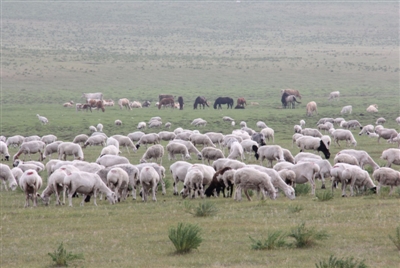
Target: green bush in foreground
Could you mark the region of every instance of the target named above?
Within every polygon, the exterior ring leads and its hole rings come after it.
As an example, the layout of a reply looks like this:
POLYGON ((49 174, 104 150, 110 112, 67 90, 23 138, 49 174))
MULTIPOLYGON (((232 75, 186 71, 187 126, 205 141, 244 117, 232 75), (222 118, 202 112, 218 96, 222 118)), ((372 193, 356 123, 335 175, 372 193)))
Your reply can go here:
POLYGON ((204 217, 211 216, 215 215, 218 211, 218 210, 215 205, 215 203, 208 201, 201 201, 197 207, 193 207, 191 203, 190 205, 190 202, 185 202, 184 204, 187 212, 195 216, 200 217, 204 217))
POLYGON ((397 236, 393 237, 390 235, 389 234, 389 239, 392 241, 399 251, 400 251, 400 226, 396 228, 396 235, 397 236))
POLYGON ((307 184, 296 184, 295 188, 294 186, 295 191, 295 195, 298 196, 305 195, 309 194, 311 190, 311 186, 310 185, 306 183, 307 184))
POLYGON ((191 252, 189 251, 193 249, 197 249, 200 245, 202 241, 200 234, 201 229, 197 225, 178 223, 177 228, 170 228, 169 233, 169 238, 172 242, 176 248, 176 252, 181 254, 191 252))
POLYGON ((328 190, 321 192, 317 192, 316 195, 317 200, 323 202, 323 201, 327 201, 332 200, 334 196, 333 193, 329 190, 328 190))
POLYGON ((303 211, 303 207, 300 205, 289 205, 288 208, 288 212, 293 213, 297 213, 301 211, 302 209, 303 211))
POLYGON ((287 236, 280 231, 276 231, 276 232, 269 233, 267 237, 264 241, 260 240, 257 240, 251 237, 249 237, 252 242, 251 248, 255 250, 270 250, 278 248, 287 246, 287 242, 283 239, 287 236))
POLYGON ((305 222, 300 225, 292 229, 288 236, 294 238, 295 240, 296 241, 292 244, 297 248, 304 248, 313 246, 315 244, 317 240, 321 240, 326 239, 328 238, 328 234, 326 232, 322 231, 317 231, 313 228, 309 229, 305 227, 305 222))
POLYGON ((84 259, 83 254, 74 254, 70 252, 67 253, 63 246, 63 242, 61 242, 61 243, 57 249, 57 250, 54 251, 54 253, 48 253, 48 254, 52 259, 52 261, 56 263, 54 264, 59 267, 62 266, 68 266, 68 264, 67 262, 78 259, 84 259))
POLYGON ((355 261, 353 257, 348 258, 344 259, 338 259, 332 255, 331 255, 327 261, 325 260, 319 262, 319 264, 315 264, 317 268, 365 268, 367 267, 365 263, 364 264, 364 260, 359 263, 357 262, 359 261, 355 261))

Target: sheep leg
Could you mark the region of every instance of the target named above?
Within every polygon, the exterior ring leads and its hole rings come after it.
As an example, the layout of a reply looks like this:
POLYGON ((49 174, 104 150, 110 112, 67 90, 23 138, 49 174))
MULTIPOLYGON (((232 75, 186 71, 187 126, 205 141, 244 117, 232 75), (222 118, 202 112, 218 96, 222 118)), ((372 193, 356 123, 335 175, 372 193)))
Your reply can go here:
POLYGON ((84 194, 82 194, 83 198, 80 204, 80 206, 84 206, 84 202, 86 198, 86 195, 84 194))
POLYGON ((156 196, 156 192, 157 184, 154 184, 152 188, 152 201, 156 202, 157 201, 156 196))
POLYGON ((346 192, 345 194, 346 186, 346 182, 343 180, 341 181, 342 185, 342 197, 346 197, 346 192))
POLYGON ((2 185, 4 185, 5 190, 8 191, 7 184, 6 186, 6 182, 4 179, 2 182, 2 185))
POLYGON ((252 201, 252 200, 249 195, 248 190, 249 189, 244 189, 244 192, 248 200, 248 201, 252 201))
POLYGON ((129 149, 127 145, 125 146, 129 155, 130 155, 129 149))
POLYGON ((97 197, 97 192, 96 188, 93 192, 93 202, 96 207, 97 205, 96 199, 97 197))
POLYGON ((394 186, 392 185, 391 184, 390 189, 389 195, 392 195, 394 190, 394 186))
POLYGON ((24 207, 26 207, 24 208, 29 207, 29 194, 30 193, 26 192, 26 201, 24 207))

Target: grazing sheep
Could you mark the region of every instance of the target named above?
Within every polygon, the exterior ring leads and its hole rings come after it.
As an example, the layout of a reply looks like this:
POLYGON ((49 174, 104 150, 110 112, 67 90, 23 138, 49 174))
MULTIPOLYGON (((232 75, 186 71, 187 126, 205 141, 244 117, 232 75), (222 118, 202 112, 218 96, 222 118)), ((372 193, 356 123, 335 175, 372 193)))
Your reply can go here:
POLYGON ((202 155, 200 151, 194 146, 192 142, 178 139, 175 139, 169 142, 180 143, 186 146, 188 150, 189 154, 195 154, 197 156, 198 160, 200 160, 202 159, 202 155))
POLYGON ((347 150, 342 150, 338 153, 343 153, 352 155, 353 156, 357 159, 358 162, 360 167, 363 169, 366 164, 370 165, 373 169, 374 170, 379 169, 379 165, 373 160, 367 152, 362 150, 346 149, 347 150))
POLYGON ((25 206, 23 207, 28 207, 29 205, 29 200, 32 200, 33 204, 33 208, 37 206, 37 193, 40 189, 42 185, 42 178, 38 175, 36 171, 31 169, 29 169, 24 172, 19 181, 19 185, 22 190, 25 194, 26 198, 25 206))
POLYGON ((357 143, 351 131, 349 130, 342 129, 338 129, 334 131, 333 130, 332 134, 334 142, 335 143, 340 147, 339 141, 341 140, 346 141, 346 145, 348 146, 353 145, 355 148, 357 144, 357 143))
POLYGON ((47 158, 47 156, 51 156, 51 154, 56 153, 58 153, 58 148, 59 144, 64 143, 61 141, 56 141, 47 145, 46 146, 44 150, 43 156, 43 160, 47 158))
POLYGON ((164 148, 163 146, 159 144, 155 144, 155 145, 150 146, 146 151, 140 160, 140 163, 146 163, 147 161, 148 160, 153 158, 157 163, 159 157, 160 159, 160 165, 162 165, 162 158, 164 154, 164 148))
POLYGON ((31 160, 31 154, 39 153, 40 154, 39 161, 42 161, 43 159, 43 154, 45 146, 45 143, 41 141, 31 141, 29 142, 23 142, 20 147, 20 148, 17 153, 13 156, 13 161, 14 161, 23 153, 25 159, 25 155, 28 154, 31 160))
POLYGON ((162 124, 162 122, 157 120, 152 120, 154 121, 150 121, 150 123, 148 125, 149 128, 157 128, 161 126, 162 124))
POLYGON ((256 144, 261 146, 266 145, 266 141, 265 136, 264 134, 260 132, 261 133, 259 133, 256 132, 251 135, 251 140, 255 141, 258 143, 256 144))
POLYGON ((364 134, 368 135, 368 133, 370 133, 374 132, 374 128, 375 128, 373 125, 369 124, 370 125, 365 125, 361 130, 359 133, 360 136, 364 134))
POLYGON ((218 142, 218 144, 221 149, 221 143, 222 143, 224 139, 224 135, 221 133, 212 132, 208 132, 204 134, 207 135, 210 139, 213 142, 211 143, 217 144, 218 142))
POLYGON ((141 137, 145 135, 145 133, 140 131, 135 131, 137 132, 130 133, 126 136, 128 137, 134 142, 135 142, 139 141, 141 137))
POLYGON ((384 150, 380 158, 387 161, 386 167, 391 167, 392 164, 399 165, 400 165, 400 149, 393 148, 389 148, 389 149, 384 150))
POLYGON ((311 159, 309 158, 313 159, 322 160, 322 157, 316 154, 305 152, 301 152, 297 154, 294 158, 295 163, 301 162, 302 160, 307 159, 311 159))
POLYGON ((48 120, 46 117, 42 116, 41 117, 38 113, 36 116, 37 116, 40 122, 44 125, 45 125, 50 122, 48 120))
POLYGON ((122 125, 122 121, 118 119, 116 120, 114 121, 116 122, 114 122, 116 126, 121 126, 122 125))
POLYGON ((320 134, 320 131, 316 129, 310 128, 305 128, 301 130, 300 133, 301 134, 305 136, 308 136, 321 138, 323 136, 321 132, 320 134))
POLYGON ((400 126, 400 116, 396 118, 395 120, 400 126))
POLYGON ((168 154, 168 156, 169 160, 176 159, 175 156, 175 154, 181 154, 182 158, 182 160, 190 160, 191 158, 187 148, 184 144, 179 143, 175 142, 170 142, 166 147, 168 154))
POLYGON ((6 181, 8 181, 9 187, 12 191, 16 190, 16 189, 18 185, 14 175, 10 169, 9 166, 2 164, 0 164, 0 180, 2 181, 2 185, 4 185, 5 190, 8 191, 7 184, 6 186, 6 181))
POLYGON ((236 121, 232 118, 227 116, 225 116, 221 119, 224 121, 230 121, 228 122, 236 121))
MULTIPOLYGON (((363 170, 357 166, 351 166, 351 168, 346 168, 342 173, 342 178, 345 183, 346 184, 350 184, 351 197, 352 196, 354 196, 354 186, 362 187, 365 186, 367 187, 374 192, 376 192, 376 186, 371 179, 367 171, 363 170)), ((345 196, 346 196, 345 191, 341 194, 345 196)))
POLYGON ((43 141, 46 145, 54 142, 58 139, 57 138, 55 135, 49 134, 50 135, 45 135, 41 137, 41 141, 43 141))
POLYGON ((302 127, 299 125, 294 125, 294 133, 301 133, 302 127))
POLYGON ((174 195, 178 195, 178 192, 177 185, 180 181, 183 182, 184 182, 185 178, 188 168, 192 166, 192 164, 184 161, 177 161, 171 165, 170 166, 170 171, 172 175, 173 181, 174 179, 173 188, 173 193, 174 195))
POLYGON ((333 123, 339 126, 340 126, 341 122, 345 121, 345 119, 343 118, 337 117, 339 118, 335 118, 333 123))
POLYGON ((97 132, 97 128, 93 126, 89 126, 89 129, 91 133, 96 132, 97 132))
POLYGON ((171 122, 166 122, 168 123, 165 123, 164 127, 170 129, 171 125, 172 125, 171 122))
POLYGON ((100 123, 98 123, 96 127, 98 132, 103 132, 103 125, 100 123))
POLYGON ((305 120, 304 121, 303 119, 299 121, 300 126, 303 128, 304 127, 306 123, 305 120))
POLYGON ((383 125, 386 121, 386 119, 382 117, 381 117, 377 119, 375 123, 377 126, 378 124, 383 125))
POLYGON ((334 164, 341 163, 345 163, 347 164, 359 166, 359 163, 357 159, 352 155, 344 153, 337 153, 334 159, 334 164))
POLYGON ((245 167, 240 169, 235 172, 234 179, 234 184, 236 185, 235 198, 236 201, 241 201, 241 191, 243 190, 248 200, 251 201, 251 199, 249 195, 248 190, 256 190, 257 192, 261 192, 262 196, 265 197, 267 192, 272 200, 276 199, 276 190, 271 181, 271 177, 267 174, 259 171, 253 168, 249 168, 245 167))
POLYGON ((230 144, 229 142, 230 151, 229 155, 226 157, 229 159, 237 159, 239 156, 243 162, 245 159, 243 147, 241 145, 237 140, 231 140, 230 144))
POLYGON ((131 108, 142 108, 142 104, 141 103, 137 101, 134 101, 129 104, 131 108))
POLYGON ((316 125, 328 123, 327 122, 333 123, 334 121, 334 119, 329 117, 324 117, 326 118, 320 118, 318 122, 317 121, 316 125))
POLYGON ((262 121, 258 121, 256 124, 257 127, 261 129, 266 128, 267 128, 267 127, 266 123, 262 121))
POLYGON ((328 100, 335 100, 339 101, 340 97, 340 92, 338 91, 334 91, 330 93, 329 96, 328 100))
POLYGON ((128 136, 120 135, 113 135, 111 137, 117 140, 119 144, 119 146, 125 146, 126 150, 127 150, 128 154, 130 154, 129 149, 130 147, 134 153, 135 151, 136 153, 137 149, 135 145, 134 145, 132 141, 128 136))
POLYGON ((14 135, 16 136, 9 137, 7 138, 6 143, 7 147, 14 146, 12 147, 17 147, 21 145, 23 143, 24 139, 24 137, 20 135, 14 135))
POLYGON ((371 105, 366 109, 367 112, 374 113, 378 112, 378 108, 377 110, 378 106, 375 104, 371 105))
MULTIPOLYGON (((336 184, 341 183, 342 185, 342 197, 346 197, 345 192, 346 183, 342 175, 344 170, 353 166, 345 163, 338 163, 334 165, 331 170, 332 184, 332 193, 334 189, 336 184)), ((355 166, 353 167, 355 167, 361 170, 359 167, 355 166)))
POLYGON ((292 137, 292 149, 294 146, 294 144, 298 138, 305 136, 304 135, 299 133, 295 133, 292 137))
POLYGON ((341 111, 340 113, 343 114, 348 114, 346 113, 351 114, 352 112, 352 105, 346 105, 348 106, 344 106, 341 111))
POLYGON ((238 129, 237 129, 232 131, 232 134, 238 136, 242 138, 242 140, 249 139, 250 139, 250 134, 251 136, 254 132, 253 130, 247 129, 247 132, 246 130, 238 129))
POLYGON ((84 201, 89 194, 89 196, 93 195, 93 202, 96 207, 97 205, 96 200, 97 192, 101 192, 105 194, 111 205, 115 203, 115 193, 109 188, 106 185, 102 180, 97 174, 81 171, 78 172, 73 172, 64 177, 64 196, 67 188, 68 188, 69 192, 68 196, 69 202, 69 206, 72 207, 72 197, 75 192, 83 195, 83 199, 79 206, 84 206, 84 201))
POLYGON ((322 124, 319 124, 317 127, 317 129, 321 131, 322 130, 324 130, 325 134, 327 130, 328 131, 333 128, 333 124, 330 122, 326 122, 322 124))
POLYGON ((317 107, 317 106, 316 102, 313 101, 309 102, 306 106, 306 114, 307 116, 311 116, 315 113, 318 114, 317 107))
POLYGON ((87 139, 82 148, 86 148, 88 146, 105 146, 106 141, 107 137, 104 135, 94 135, 96 136, 92 136, 87 139))
POLYGON ((107 174, 107 186, 112 190, 115 192, 115 202, 118 202, 126 200, 127 196, 129 181, 128 173, 123 169, 119 167, 113 167, 107 174))
POLYGON ((24 162, 18 159, 14 161, 13 166, 14 167, 18 167, 23 171, 25 171, 29 169, 32 169, 38 172, 40 172, 44 170, 44 166, 42 163, 35 161, 30 161, 24 162))
POLYGON ((164 131, 162 131, 158 133, 159 138, 162 140, 166 141, 170 141, 175 139, 176 135, 174 132, 164 131))
POLYGON ((69 161, 64 161, 56 160, 58 162, 51 163, 49 166, 48 164, 55 160, 50 160, 49 163, 46 164, 46 168, 48 172, 49 176, 56 170, 66 165, 72 165, 79 169, 81 171, 92 173, 95 173, 104 168, 105 167, 96 163, 91 163, 84 161, 77 160, 69 161))
POLYGON ((130 102, 127 98, 123 98, 118 100, 118 104, 121 110, 122 109, 123 109, 124 106, 127 110, 131 110, 130 103, 130 102))
POLYGON ((237 160, 224 158, 220 158, 222 159, 218 159, 213 162, 212 167, 213 167, 215 171, 217 171, 226 167, 229 167, 236 170, 246 166, 243 162, 237 160))
POLYGON ((103 100, 104 107, 105 106, 114 106, 114 101, 111 99, 107 100, 103 100))
POLYGON ((196 146, 196 144, 202 144, 204 148, 205 146, 210 147, 216 147, 208 136, 204 134, 196 133, 192 133, 194 134, 190 135, 189 140, 194 144, 192 145, 196 146))
POLYGON ((152 195, 152 199, 153 201, 157 201, 156 196, 156 192, 157 186, 160 180, 159 175, 155 169, 151 166, 146 166, 141 169, 139 178, 142 189, 142 200, 143 202, 147 202, 147 197, 151 190, 152 195))
POLYGON ((325 183, 325 179, 326 177, 330 177, 330 172, 332 168, 332 166, 328 160, 324 160, 320 159, 308 158, 310 159, 304 159, 298 162, 298 163, 305 162, 312 162, 318 165, 320 169, 319 168, 319 172, 315 174, 315 179, 318 178, 320 178, 322 182, 321 190, 326 188, 325 183))
POLYGON ((72 142, 74 143, 78 143, 79 144, 84 145, 84 144, 88 139, 89 138, 88 135, 84 134, 80 134, 76 136, 75 137, 72 142))
POLYGON ((42 139, 37 135, 30 135, 32 136, 25 137, 23 142, 35 141, 39 141, 42 139))
POLYGON ((160 142, 160 138, 157 133, 150 133, 142 136, 139 140, 136 145, 137 149, 139 149, 139 146, 143 144, 144 144, 146 149, 148 144, 159 144, 160 142))
POLYGON ((189 141, 190 136, 195 133, 194 132, 194 131, 187 130, 183 130, 183 131, 177 134, 176 135, 175 139, 186 140, 184 141, 189 141))
POLYGON ((203 183, 204 175, 202 171, 198 166, 194 165, 188 168, 184 181, 183 188, 181 192, 182 198, 186 198, 192 191, 192 198, 196 198, 199 191, 201 198, 204 198, 204 188, 203 183))
POLYGON ((359 128, 362 129, 362 125, 356 120, 350 120, 346 122, 343 121, 341 124, 341 127, 348 129, 355 129, 359 128))
POLYGON ((117 148, 119 148, 120 144, 118 140, 113 137, 108 137, 110 138, 107 138, 106 142, 106 146, 112 145, 116 147, 117 148))
POLYGON ((0 153, 2 156, 1 160, 3 161, 5 159, 7 161, 9 161, 10 155, 8 149, 8 148, 5 142, 1 141, 0 142, 0 153), (4 159, 3 157, 4 155, 4 159))
POLYGON ((210 196, 218 197, 221 191, 222 191, 223 195, 223 197, 232 197, 233 189, 233 180, 231 180, 225 184, 226 180, 224 183, 223 178, 223 174, 227 171, 232 169, 229 167, 227 167, 217 171, 214 175, 208 187, 204 192, 207 197, 212 197, 210 196), (225 188, 229 189, 228 190, 228 194, 226 196, 225 193, 225 188))
POLYGON ((216 159, 224 158, 224 156, 223 152, 219 149, 212 147, 204 147, 201 152, 201 154, 203 161, 203 165, 205 159, 207 160, 208 164, 210 164, 210 160, 213 161, 218 160, 216 159))
POLYGON ((117 155, 121 154, 120 150, 115 146, 113 145, 109 145, 105 147, 104 147, 101 152, 99 157, 101 157, 105 155, 117 155))
POLYGON ((305 137, 301 137, 296 140, 296 144, 300 149, 300 153, 304 150, 312 150, 320 152, 322 152, 327 160, 330 156, 329 148, 328 150, 327 146, 322 139, 309 136, 303 136, 305 137))
MULTIPOLYGON (((16 181, 17 185, 19 185, 19 180, 23 173, 23 172, 20 168, 16 167, 13 167, 11 170, 11 172, 13 175, 16 181)), ((0 176, 4 174, 0 172, 0 176)))
POLYGON ((129 164, 129 162, 128 158, 122 156, 114 155, 105 155, 101 156, 95 161, 96 163, 105 167, 108 167, 120 164, 129 164))
MULTIPOLYGON (((388 140, 389 142, 393 142, 393 138, 394 140, 396 138, 398 134, 396 130, 394 129, 389 129, 381 127, 378 128, 378 125, 375 129, 375 133, 379 135, 378 139, 378 143, 380 142, 380 138, 382 138, 388 140)), ((369 133, 366 134, 369 135, 369 133)))
POLYGON ((260 130, 260 134, 261 132, 265 137, 265 139, 268 139, 268 143, 271 137, 273 143, 274 141, 274 130, 272 128, 266 127, 268 128, 262 128, 264 129, 260 130))
POLYGON ((283 152, 284 160, 287 162, 293 163, 294 164, 295 163, 294 158, 290 151, 288 149, 282 148, 283 152))
POLYGON ((373 174, 374 179, 378 182, 377 191, 378 194, 379 192, 381 187, 384 186, 390 186, 390 190, 389 195, 392 195, 395 186, 400 186, 400 172, 392 169, 390 168, 383 167, 381 168, 376 170, 373 174))
POLYGON ((240 143, 243 149, 243 151, 249 155, 249 159, 251 160, 251 155, 253 152, 253 146, 256 146, 258 151, 258 147, 259 145, 256 141, 252 140, 244 140, 240 143))
POLYGON ((137 129, 146 129, 147 125, 145 122, 139 122, 137 126, 137 129))
POLYGON ((58 159, 61 160, 61 159, 66 160, 67 155, 73 155, 75 160, 84 160, 84 155, 82 149, 82 147, 78 144, 71 142, 62 142, 62 143, 58 145, 58 159))
POLYGON ((272 167, 272 162, 275 160, 279 162, 283 162, 285 161, 283 151, 281 146, 277 145, 265 145, 256 149, 256 147, 252 147, 255 152, 255 156, 257 160, 260 160, 260 164, 262 167, 262 163, 265 158, 268 162, 268 166, 272 167))

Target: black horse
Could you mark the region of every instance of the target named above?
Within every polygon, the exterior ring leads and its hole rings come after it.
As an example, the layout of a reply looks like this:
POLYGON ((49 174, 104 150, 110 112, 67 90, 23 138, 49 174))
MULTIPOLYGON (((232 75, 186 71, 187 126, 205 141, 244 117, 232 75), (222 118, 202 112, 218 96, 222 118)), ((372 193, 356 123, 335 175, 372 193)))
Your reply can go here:
POLYGON ((184 102, 183 97, 181 96, 178 97, 178 101, 180 108, 178 109, 183 110, 184 102))
POLYGON ((197 108, 198 105, 202 105, 204 110, 205 106, 209 107, 208 103, 205 97, 203 96, 198 96, 195 100, 194 105, 194 109, 198 109, 197 108))
POLYGON ((214 109, 217 109, 217 105, 219 110, 220 109, 222 109, 221 104, 227 104, 227 108, 229 109, 230 107, 231 109, 233 108, 234 100, 232 98, 228 97, 218 97, 215 101, 214 105, 214 109))

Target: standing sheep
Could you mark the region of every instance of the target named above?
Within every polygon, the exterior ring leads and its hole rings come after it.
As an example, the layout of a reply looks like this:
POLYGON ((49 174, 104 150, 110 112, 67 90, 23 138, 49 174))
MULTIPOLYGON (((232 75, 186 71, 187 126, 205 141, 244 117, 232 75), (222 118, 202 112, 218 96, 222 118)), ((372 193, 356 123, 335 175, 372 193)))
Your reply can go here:
POLYGON ((129 178, 127 172, 121 168, 119 167, 113 167, 107 174, 107 185, 109 188, 115 192, 115 202, 120 202, 120 200, 126 200, 128 189, 129 182, 129 178))
POLYGON ((392 164, 399 165, 400 165, 400 149, 393 148, 389 148, 389 149, 384 150, 380 158, 387 161, 386 167, 391 167, 392 164))
POLYGON ((29 169, 24 172, 19 181, 19 185, 22 190, 25 193, 26 199, 24 208, 29 206, 29 200, 32 200, 33 204, 33 208, 37 206, 37 193, 41 187, 42 185, 42 178, 38 175, 36 171, 31 169, 29 169))
POLYGON ((316 102, 313 101, 309 102, 306 106, 306 114, 307 116, 311 116, 315 113, 318 114, 317 107, 317 106, 316 102))
POLYGON ((8 189, 6 185, 6 181, 8 181, 9 186, 12 191, 16 190, 16 189, 18 185, 16 180, 12 172, 9 167, 9 166, 2 164, 0 164, 0 180, 2 181, 2 185, 4 185, 6 191, 8 191, 8 189))
POLYGON ((25 156, 27 154, 28 154, 31 160, 31 154, 38 153, 40 154, 39 161, 42 161, 43 159, 43 154, 45 146, 45 143, 41 141, 31 141, 29 142, 23 142, 20 147, 19 151, 13 156, 13 160, 15 161, 23 152, 25 156))
POLYGON ((234 177, 234 182, 236 186, 235 197, 235 201, 241 201, 241 191, 243 190, 248 200, 251 201, 251 199, 249 195, 248 190, 256 190, 257 192, 261 192, 262 196, 265 197, 267 192, 272 200, 276 199, 276 190, 271 181, 271 178, 267 174, 252 168, 243 168, 236 171, 234 177))
POLYGON ((56 141, 47 145, 46 146, 44 150, 43 156, 43 160, 47 158, 47 156, 51 156, 51 154, 56 153, 58 153, 58 146, 62 143, 64 143, 61 141, 56 141))
POLYGON ((130 154, 129 149, 130 147, 134 153, 135 151, 136 153, 137 149, 135 145, 134 145, 132 141, 128 136, 120 135, 113 135, 112 138, 116 139, 118 142, 120 147, 121 146, 125 146, 125 147, 127 151, 129 155, 130 154))
MULTIPOLYGON (((260 165, 262 165, 263 160, 266 159, 268 160, 268 166, 272 168, 272 162, 275 160, 279 162, 283 162, 285 161, 283 152, 282 148, 278 145, 266 145, 259 147, 255 153, 256 160, 260 160, 260 165)), ((257 148, 253 146, 253 147, 254 152, 257 148)))
POLYGON ((202 171, 198 166, 194 165, 190 167, 189 167, 187 171, 184 182, 183 191, 181 192, 182 196, 182 198, 186 198, 191 192, 192 194, 192 198, 196 198, 199 191, 200 193, 201 198, 204 198, 204 190, 203 183, 204 175, 202 171))
POLYGON ((140 163, 146 163, 147 161, 148 160, 153 158, 157 163, 159 157, 160 159, 160 165, 162 165, 162 158, 164 154, 164 148, 163 146, 159 144, 155 144, 155 145, 150 146, 146 151, 140 160, 140 163))
POLYGON ((296 141, 296 145, 300 148, 300 152, 303 152, 303 150, 312 150, 320 152, 321 151, 324 155, 326 159, 329 159, 330 155, 329 148, 328 150, 327 146, 322 139, 309 136, 305 136, 298 138, 296 141))
POLYGON ((335 100, 339 101, 340 96, 340 92, 338 91, 334 91, 330 93, 328 100, 335 100))
POLYGON ((175 156, 175 154, 181 154, 182 158, 182 160, 189 160, 191 159, 190 155, 186 146, 180 143, 172 142, 166 146, 166 147, 168 154, 168 156, 169 160, 176 159, 175 156))
POLYGON ((390 186, 390 190, 389 194, 390 196, 393 192, 395 186, 400 186, 400 172, 392 169, 390 168, 382 167, 384 168, 377 169, 373 174, 374 179, 378 182, 377 190, 377 194, 382 186, 390 186))
POLYGON ((75 160, 84 160, 84 155, 81 146, 78 144, 70 142, 62 142, 62 143, 58 145, 58 158, 60 161, 63 157, 63 160, 66 160, 66 156, 69 155, 73 155, 75 160))
MULTIPOLYGON (((0 154, 5 157, 4 158, 7 161, 9 161, 10 155, 8 149, 8 148, 5 142, 1 141, 0 142, 0 154)), ((3 156, 1 160, 3 161, 3 160, 3 156)))
POLYGON ((155 169, 154 168, 150 166, 145 166, 147 167, 142 168, 139 175, 141 187, 142 187, 142 200, 143 202, 147 202, 147 198, 151 190, 152 195, 152 199, 153 201, 157 201, 156 196, 156 190, 159 180, 159 176, 155 169))

